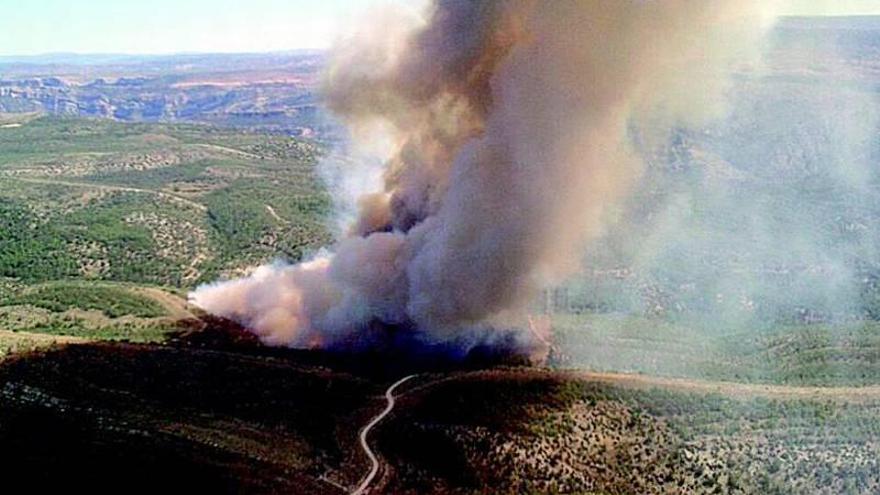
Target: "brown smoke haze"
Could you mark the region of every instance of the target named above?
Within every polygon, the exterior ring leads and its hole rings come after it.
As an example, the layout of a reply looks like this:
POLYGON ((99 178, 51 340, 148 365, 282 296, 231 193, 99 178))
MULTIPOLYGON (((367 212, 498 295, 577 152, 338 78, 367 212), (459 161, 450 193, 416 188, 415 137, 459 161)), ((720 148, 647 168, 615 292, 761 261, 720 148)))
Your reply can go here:
POLYGON ((326 254, 297 266, 263 266, 250 277, 201 287, 190 296, 193 304, 246 325, 269 344, 303 347, 340 346, 377 327, 402 328, 434 343, 465 339, 477 328, 482 339, 494 329, 525 327, 527 305, 538 291, 577 270, 585 248, 613 218, 614 208, 640 177, 640 161, 629 145, 630 128, 650 122, 651 133, 663 133, 668 126, 700 123, 722 112, 726 73, 753 55, 767 20, 767 2, 756 0, 700 0, 468 1, 435 1, 420 19, 389 12, 377 15, 352 38, 340 43, 326 74, 325 101, 370 153, 382 153, 382 188, 358 197, 359 215, 344 238, 326 254))

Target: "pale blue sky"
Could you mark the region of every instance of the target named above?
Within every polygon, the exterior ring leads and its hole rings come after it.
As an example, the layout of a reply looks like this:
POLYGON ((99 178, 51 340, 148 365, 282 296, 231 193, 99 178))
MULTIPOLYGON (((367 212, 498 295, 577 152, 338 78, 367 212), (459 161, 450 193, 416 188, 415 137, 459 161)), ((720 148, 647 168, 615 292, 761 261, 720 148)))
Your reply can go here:
MULTIPOLYGON (((339 32, 343 31, 357 14, 378 4, 391 3, 410 5, 423 0, 0 0, 0 55, 21 55, 65 52, 90 53, 252 52, 327 47, 339 32)), ((783 0, 792 3, 785 8, 786 14, 823 14, 880 13, 880 0, 783 0)))
POLYGON ((383 3, 413 4, 404 0, 0 0, 0 55, 22 55, 65 52, 86 53, 146 53, 151 54, 189 52, 253 52, 325 47, 360 13, 383 3))

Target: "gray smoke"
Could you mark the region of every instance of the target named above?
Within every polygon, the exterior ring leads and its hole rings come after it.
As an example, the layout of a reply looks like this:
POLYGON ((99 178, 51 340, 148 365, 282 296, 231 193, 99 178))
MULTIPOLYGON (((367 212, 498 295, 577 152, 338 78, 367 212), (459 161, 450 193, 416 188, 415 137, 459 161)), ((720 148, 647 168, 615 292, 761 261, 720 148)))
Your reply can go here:
MULTIPOLYGON (((328 105, 349 127, 365 153, 382 156, 381 190, 358 191, 358 213, 344 237, 328 253, 296 266, 261 266, 251 277, 204 286, 191 295, 191 301, 210 312, 242 322, 268 343, 300 347, 334 346, 356 338, 375 325, 405 328, 433 341, 452 341, 478 329, 525 326, 527 303, 543 288, 578 270, 585 246, 601 236, 644 171, 633 138, 663 142, 673 127, 705 123, 726 109, 722 99, 731 65, 755 54, 755 44, 767 22, 766 1, 707 0, 461 1, 434 2, 421 18, 406 18, 391 12, 381 13, 352 38, 340 43, 327 72, 325 90, 328 105)), ((370 176, 371 167, 354 165, 353 172, 370 176)))
POLYGON ((702 330, 750 332, 783 324, 839 322, 880 316, 878 277, 880 273, 880 231, 873 220, 880 212, 876 168, 878 153, 876 138, 880 123, 880 103, 863 59, 875 53, 878 38, 868 32, 822 28, 823 19, 801 20, 791 19, 781 22, 769 41, 763 69, 743 73, 729 91, 729 113, 722 119, 696 129, 676 129, 672 138, 656 145, 634 138, 649 164, 639 184, 621 207, 620 218, 590 250, 584 262, 588 272, 567 285, 572 310, 598 310, 608 313, 646 314, 689 323, 702 330))

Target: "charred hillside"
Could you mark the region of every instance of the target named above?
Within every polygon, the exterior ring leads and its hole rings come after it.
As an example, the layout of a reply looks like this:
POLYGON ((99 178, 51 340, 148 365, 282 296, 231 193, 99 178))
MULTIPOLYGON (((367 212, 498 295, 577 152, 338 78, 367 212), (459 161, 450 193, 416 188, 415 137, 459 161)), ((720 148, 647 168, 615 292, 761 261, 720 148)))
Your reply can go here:
POLYGON ((237 324, 207 316, 171 337, 166 344, 96 343, 67 346, 18 355, 0 364, 0 462, 38 489, 81 487, 105 492, 121 490, 150 493, 160 490, 196 489, 219 493, 344 493, 338 485, 353 486, 367 468, 367 461, 357 444, 358 429, 382 406, 381 397, 385 385, 405 373, 427 373, 487 365, 484 354, 450 364, 443 354, 392 346, 358 351, 307 351, 265 347, 237 324))
POLYGON ((0 463, 33 490, 86 488, 93 492, 154 493, 160 489, 173 492, 333 494, 349 492, 370 468, 357 434, 384 407, 385 388, 404 374, 419 373, 396 392, 397 406, 369 439, 380 460, 380 471, 370 493, 708 493, 799 493, 781 488, 795 485, 810 493, 872 493, 879 485, 876 452, 877 389, 842 394, 815 389, 808 394, 791 387, 753 387, 669 379, 587 374, 562 374, 535 368, 462 369, 465 365, 419 366, 376 351, 358 354, 265 348, 229 322, 213 321, 206 330, 184 331, 165 345, 116 343, 70 345, 13 357, 0 364, 0 463))

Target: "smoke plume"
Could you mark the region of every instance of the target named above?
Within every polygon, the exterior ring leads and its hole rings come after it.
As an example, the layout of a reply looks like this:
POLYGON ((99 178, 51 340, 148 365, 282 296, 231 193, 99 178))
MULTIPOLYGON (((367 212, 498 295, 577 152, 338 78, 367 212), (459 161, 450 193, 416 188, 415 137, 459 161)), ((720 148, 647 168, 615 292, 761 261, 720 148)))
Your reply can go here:
MULTIPOLYGON (((271 344, 301 347, 334 347, 374 337, 378 328, 409 332, 430 342, 494 339, 500 330, 522 325, 529 300, 542 288, 577 270, 585 246, 602 234, 617 205, 641 176, 641 161, 630 143, 634 127, 663 140, 668 126, 700 123, 724 110, 722 96, 730 66, 750 55, 765 23, 766 2, 755 0, 629 0, 485 1, 435 1, 419 19, 384 12, 352 38, 340 43, 326 72, 326 104, 347 124, 356 140, 372 153, 382 155, 381 188, 358 196, 357 217, 333 249, 304 264, 261 266, 251 277, 204 286, 190 296, 196 306, 240 322, 271 344)), ((516 343, 530 341, 526 333, 516 343)))

